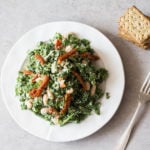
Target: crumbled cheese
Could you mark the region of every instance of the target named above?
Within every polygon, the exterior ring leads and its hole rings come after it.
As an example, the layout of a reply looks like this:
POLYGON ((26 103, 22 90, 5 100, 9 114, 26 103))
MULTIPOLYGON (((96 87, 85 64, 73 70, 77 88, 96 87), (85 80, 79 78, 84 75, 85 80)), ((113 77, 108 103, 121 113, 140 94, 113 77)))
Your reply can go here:
POLYGON ((52 73, 56 73, 57 71, 57 65, 55 61, 54 63, 52 63, 51 67, 51 71, 52 73))
POLYGON ((59 89, 59 85, 58 81, 55 81, 53 85, 51 86, 55 89, 58 90, 59 89))
POLYGON ((43 78, 39 77, 34 81, 38 82, 42 80, 42 79, 43 78))
POLYGON ((67 46, 66 46, 65 50, 66 52, 70 52, 72 49, 73 48, 69 45, 67 46))
POLYGON ((33 105, 31 100, 27 100, 26 102, 25 100, 25 104, 29 110, 30 109, 31 109, 33 105))
POLYGON ((64 68, 63 67, 62 72, 68 72, 69 70, 65 65, 64 68))
POLYGON ((71 88, 65 92, 68 94, 72 94, 74 90, 72 89, 74 88, 71 88))
POLYGON ((60 124, 58 122, 58 118, 56 117, 51 119, 52 121, 55 125, 60 124))

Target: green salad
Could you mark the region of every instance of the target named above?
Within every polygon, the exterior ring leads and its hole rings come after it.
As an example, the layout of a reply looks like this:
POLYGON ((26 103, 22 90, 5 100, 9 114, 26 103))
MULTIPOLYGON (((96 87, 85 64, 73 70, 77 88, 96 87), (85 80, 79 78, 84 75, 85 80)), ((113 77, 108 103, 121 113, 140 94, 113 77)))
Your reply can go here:
POLYGON ((16 94, 19 98, 21 105, 21 109, 29 109, 37 115, 47 120, 52 124, 58 124, 61 126, 66 124, 72 122, 78 123, 83 120, 92 113, 100 114, 100 98, 105 94, 101 86, 102 82, 106 80, 108 76, 108 71, 104 68, 99 68, 95 67, 94 62, 100 59, 95 53, 93 49, 91 48, 90 43, 87 39, 82 39, 78 38, 76 34, 71 33, 64 37, 61 33, 56 33, 53 38, 47 41, 43 41, 38 43, 35 49, 29 51, 27 56, 27 60, 23 68, 19 71, 16 86, 16 94))

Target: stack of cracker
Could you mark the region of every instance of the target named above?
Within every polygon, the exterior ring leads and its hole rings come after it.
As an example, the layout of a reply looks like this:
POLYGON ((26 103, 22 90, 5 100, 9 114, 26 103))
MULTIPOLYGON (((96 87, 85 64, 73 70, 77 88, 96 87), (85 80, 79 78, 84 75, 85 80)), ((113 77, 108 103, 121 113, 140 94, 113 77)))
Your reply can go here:
POLYGON ((150 18, 146 16, 139 10, 134 6, 132 6, 132 7, 128 9, 124 15, 125 16, 120 17, 119 24, 119 35, 123 38, 135 44, 140 47, 145 48, 143 49, 148 49, 150 46, 150 18))

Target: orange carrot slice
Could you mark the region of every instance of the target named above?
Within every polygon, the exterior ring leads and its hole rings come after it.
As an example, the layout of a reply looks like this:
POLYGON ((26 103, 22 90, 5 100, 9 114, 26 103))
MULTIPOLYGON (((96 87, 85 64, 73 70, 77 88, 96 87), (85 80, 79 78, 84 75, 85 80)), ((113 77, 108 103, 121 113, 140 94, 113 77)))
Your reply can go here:
POLYGON ((72 49, 72 50, 66 53, 64 53, 64 54, 59 56, 57 62, 59 64, 61 64, 62 61, 68 58, 76 53, 76 49, 72 49))
POLYGON ((36 59, 40 62, 41 65, 44 65, 45 61, 44 59, 41 55, 37 54, 34 55, 36 59))
POLYGON ((43 89, 32 89, 29 93, 29 95, 33 98, 41 96, 42 90, 43 89))
POLYGON ((62 45, 62 41, 60 39, 56 39, 55 44, 55 49, 59 49, 62 45))
POLYGON ((81 53, 80 56, 85 58, 89 58, 87 59, 95 61, 99 59, 100 58, 96 55, 91 54, 88 52, 83 52, 85 53, 81 53))
POLYGON ((75 71, 72 71, 73 75, 78 79, 82 86, 85 91, 87 88, 86 83, 84 83, 84 81, 82 77, 75 71))
POLYGON ((48 84, 49 80, 49 76, 45 75, 43 78, 43 80, 40 86, 38 87, 40 88, 35 89, 35 88, 30 91, 29 94, 29 95, 33 98, 41 96, 43 90, 48 84))
POLYGON ((60 112, 60 114, 62 114, 66 113, 70 105, 72 97, 71 96, 71 95, 66 93, 65 96, 65 102, 63 107, 60 112))
POLYGON ((44 89, 48 84, 49 80, 49 76, 47 75, 46 74, 43 78, 43 80, 39 88, 42 89, 44 89))
POLYGON ((23 70, 23 72, 22 70, 23 74, 27 75, 31 75, 34 74, 32 71, 28 70, 23 70))

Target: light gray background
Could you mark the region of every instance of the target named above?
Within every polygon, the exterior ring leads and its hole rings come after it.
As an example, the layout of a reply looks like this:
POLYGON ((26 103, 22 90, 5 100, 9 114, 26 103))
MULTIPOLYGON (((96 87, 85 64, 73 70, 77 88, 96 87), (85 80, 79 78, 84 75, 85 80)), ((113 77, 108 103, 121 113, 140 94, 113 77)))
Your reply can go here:
MULTIPOLYGON (((67 143, 55 143, 44 141, 29 134, 20 128, 9 115, 3 102, 0 96, 0 150, 42 150, 40 149, 47 150, 92 150, 90 149, 99 150, 113 150, 116 144, 129 122, 137 104, 137 95, 140 87, 146 75, 150 70, 150 50, 146 51, 135 46, 118 37, 117 33, 118 29, 118 19, 125 11, 129 6, 135 5, 141 9, 145 14, 150 16, 150 1, 148 0, 99 0, 0 0, 0 69, 10 49, 19 38, 26 32, 36 26, 44 23, 61 20, 70 20, 82 22, 95 27, 104 33, 114 44, 117 48, 122 58, 125 70, 126 80, 126 86, 124 96, 120 108, 108 124, 92 136, 79 141, 67 143)), ((145 113, 137 126, 135 131, 128 146, 128 150, 150 150, 150 105, 148 105, 145 113)))

